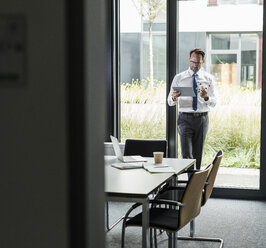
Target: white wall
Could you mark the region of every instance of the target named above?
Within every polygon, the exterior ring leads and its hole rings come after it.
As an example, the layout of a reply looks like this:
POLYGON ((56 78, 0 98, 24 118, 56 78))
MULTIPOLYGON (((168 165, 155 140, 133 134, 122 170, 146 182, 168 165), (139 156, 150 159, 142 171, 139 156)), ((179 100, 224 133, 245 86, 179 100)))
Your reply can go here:
POLYGON ((253 4, 228 5, 208 6, 206 0, 198 0, 196 1, 183 1, 179 2, 179 32, 241 32, 258 31, 262 31, 263 17, 263 5, 253 4))
POLYGON ((26 16, 27 26, 27 80, 23 86, 4 86, 0 84, 0 172, 1 181, 0 194, 1 199, 0 210, 0 248, 18 248, 67 247, 68 239, 68 210, 67 205, 68 201, 67 174, 67 142, 66 87, 66 65, 65 14, 64 0, 47 0, 43 1, 29 0, 0 0, 0 15, 20 14, 26 16))
MULTIPOLYGON (((195 1, 179 1, 179 9, 178 18, 179 32, 255 32, 262 31, 263 19, 263 5, 255 4, 224 5, 208 6, 206 0, 197 0, 195 1)), ((125 0, 121 1, 120 0, 121 26, 120 32, 141 32, 141 17, 132 2, 132 0, 125 0)), ((161 19, 165 21, 165 18, 161 19)))

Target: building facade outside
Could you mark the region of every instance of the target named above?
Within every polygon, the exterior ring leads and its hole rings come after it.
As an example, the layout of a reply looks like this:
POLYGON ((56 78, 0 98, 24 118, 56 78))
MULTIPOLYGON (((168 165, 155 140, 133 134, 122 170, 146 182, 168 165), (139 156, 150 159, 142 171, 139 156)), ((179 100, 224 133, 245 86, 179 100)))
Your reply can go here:
MULTIPOLYGON (((261 89, 262 52, 262 38, 263 4, 261 0, 198 0, 196 1, 178 1, 179 6, 178 21, 178 47, 177 62, 178 66, 177 71, 182 71, 188 68, 188 55, 190 50, 195 47, 201 47, 207 52, 205 68, 209 71, 216 77, 217 82, 224 83, 233 84, 251 89, 261 89)), ((131 82, 132 79, 140 79, 149 77, 148 55, 149 51, 148 32, 147 23, 139 14, 132 0, 125 0, 120 2, 121 14, 127 15, 121 23, 120 31, 121 57, 121 82, 131 82)), ((152 27, 153 43, 153 53, 154 79, 166 81, 166 14, 163 10, 155 21, 152 27)))

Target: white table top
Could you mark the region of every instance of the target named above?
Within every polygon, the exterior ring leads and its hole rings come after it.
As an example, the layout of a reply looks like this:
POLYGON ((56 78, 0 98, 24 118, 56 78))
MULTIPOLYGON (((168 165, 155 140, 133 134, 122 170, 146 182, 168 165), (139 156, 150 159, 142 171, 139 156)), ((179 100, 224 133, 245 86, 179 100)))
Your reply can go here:
MULTIPOLYGON (((133 197, 138 197, 142 198, 146 197, 150 194, 157 188, 163 184, 175 175, 177 175, 184 171, 187 168, 191 166, 195 163, 195 159, 187 159, 165 158, 163 159, 163 163, 174 168, 175 173, 150 173, 143 168, 135 169, 122 170, 115 168, 111 166, 112 163, 119 162, 114 156, 105 156, 105 192, 110 196, 133 197)), ((153 163, 153 158, 147 158, 149 163, 153 163)))

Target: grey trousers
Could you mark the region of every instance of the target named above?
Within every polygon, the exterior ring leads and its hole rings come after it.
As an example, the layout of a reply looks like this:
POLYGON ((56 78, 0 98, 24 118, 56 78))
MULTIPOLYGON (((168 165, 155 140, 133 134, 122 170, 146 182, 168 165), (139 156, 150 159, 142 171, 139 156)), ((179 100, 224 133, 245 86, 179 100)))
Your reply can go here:
POLYGON ((184 113, 179 113, 178 122, 178 131, 180 136, 181 148, 182 157, 185 158, 195 158, 196 160, 196 169, 200 169, 201 165, 203 150, 205 140, 208 129, 209 121, 208 115, 198 116, 189 115, 184 113))

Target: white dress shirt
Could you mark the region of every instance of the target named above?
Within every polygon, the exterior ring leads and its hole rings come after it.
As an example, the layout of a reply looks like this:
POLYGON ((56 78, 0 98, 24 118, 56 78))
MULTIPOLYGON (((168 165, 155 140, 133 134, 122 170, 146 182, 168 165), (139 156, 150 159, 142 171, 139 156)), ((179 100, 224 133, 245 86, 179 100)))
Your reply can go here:
POLYGON ((171 89, 168 96, 168 102, 169 106, 173 106, 179 103, 179 112, 199 113, 204 112, 210 112, 210 107, 214 107, 216 104, 216 100, 215 85, 216 83, 213 76, 206 72, 202 67, 197 73, 197 77, 198 90, 202 86, 205 88, 209 97, 208 101, 206 101, 201 97, 198 91, 198 98, 197 109, 195 112, 192 108, 193 97, 187 96, 182 96, 178 97, 176 101, 173 100, 171 95, 173 91, 173 87, 193 87, 193 76, 194 72, 189 68, 189 69, 176 75, 172 82, 171 89))

